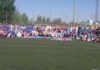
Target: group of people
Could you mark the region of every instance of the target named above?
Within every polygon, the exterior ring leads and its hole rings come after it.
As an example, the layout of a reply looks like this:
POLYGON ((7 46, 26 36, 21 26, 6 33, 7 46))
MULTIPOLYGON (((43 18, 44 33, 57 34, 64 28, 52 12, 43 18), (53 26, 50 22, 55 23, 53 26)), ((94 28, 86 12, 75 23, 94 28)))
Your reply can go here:
POLYGON ((86 26, 75 24, 64 24, 60 25, 56 24, 41 24, 25 25, 19 25, 15 24, 17 25, 4 24, 0 24, 0 37, 23 37, 25 38, 29 37, 33 37, 33 38, 37 36, 45 37, 58 38, 62 39, 69 38, 74 38, 79 40, 88 41, 94 41, 92 42, 96 41, 100 42, 100 26, 98 25, 99 26, 93 25, 86 26))

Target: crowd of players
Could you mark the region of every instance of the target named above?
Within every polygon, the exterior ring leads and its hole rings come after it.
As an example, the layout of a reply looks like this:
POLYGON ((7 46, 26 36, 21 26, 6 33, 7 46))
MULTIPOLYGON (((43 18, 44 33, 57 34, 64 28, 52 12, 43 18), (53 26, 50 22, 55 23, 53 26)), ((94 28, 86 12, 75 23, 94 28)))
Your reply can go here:
POLYGON ((26 25, 16 25, 4 24, 0 24, 0 37, 33 37, 38 36, 49 37, 56 38, 60 38, 62 39, 72 37, 70 38, 75 38, 79 40, 87 41, 91 41, 95 42, 96 41, 100 42, 100 28, 99 24, 98 26, 91 25, 93 26, 88 25, 90 26, 85 26, 81 25, 83 26, 76 24, 74 24, 70 25, 72 24, 62 25, 52 24, 48 25, 46 24, 42 24, 26 25))

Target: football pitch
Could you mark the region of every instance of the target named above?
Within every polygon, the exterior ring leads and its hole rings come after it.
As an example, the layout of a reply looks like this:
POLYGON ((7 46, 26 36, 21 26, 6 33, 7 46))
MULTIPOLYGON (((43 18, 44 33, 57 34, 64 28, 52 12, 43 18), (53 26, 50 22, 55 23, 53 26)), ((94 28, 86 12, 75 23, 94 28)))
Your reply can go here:
POLYGON ((53 41, 49 40, 27 39, 18 39, 10 38, 6 39, 2 38, 0 40, 0 70, 100 70, 100 43, 84 42, 75 40, 66 42, 64 41, 53 41))

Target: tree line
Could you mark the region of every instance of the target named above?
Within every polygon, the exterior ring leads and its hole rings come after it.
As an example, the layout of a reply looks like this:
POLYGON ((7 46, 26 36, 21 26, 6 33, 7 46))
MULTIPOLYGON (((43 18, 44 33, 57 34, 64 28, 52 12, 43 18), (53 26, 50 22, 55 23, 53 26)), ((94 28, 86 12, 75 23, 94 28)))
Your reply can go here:
POLYGON ((65 23, 59 18, 56 18, 52 20, 48 17, 48 18, 41 16, 37 16, 37 18, 35 21, 34 18, 29 18, 26 13, 21 12, 16 8, 15 4, 15 0, 0 0, 0 23, 11 24, 30 24, 28 23, 33 24, 33 23, 42 24, 48 24, 52 23, 56 24, 60 23, 59 24, 65 23))

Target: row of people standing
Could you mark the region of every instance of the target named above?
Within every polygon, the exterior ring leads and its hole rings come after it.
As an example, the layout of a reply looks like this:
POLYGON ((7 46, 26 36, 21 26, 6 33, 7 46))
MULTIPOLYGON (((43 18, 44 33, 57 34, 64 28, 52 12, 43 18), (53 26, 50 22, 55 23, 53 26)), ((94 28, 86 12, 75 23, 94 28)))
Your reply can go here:
POLYGON ((0 36, 3 37, 22 37, 37 36, 51 37, 55 37, 57 38, 62 37, 60 38, 70 37, 85 41, 95 41, 98 36, 99 39, 100 35, 100 26, 87 26, 73 25, 59 25, 55 24, 49 25, 45 24, 41 24, 27 25, 11 25, 5 24, 7 25, 3 24, 0 24, 0 36))

